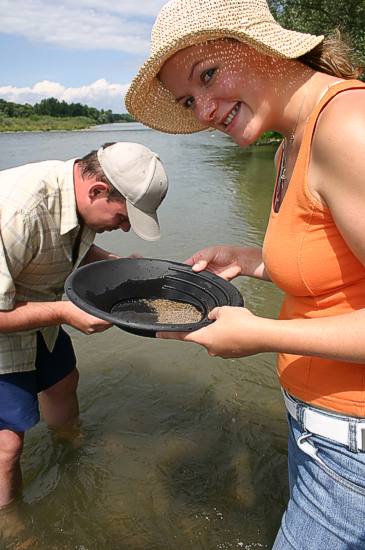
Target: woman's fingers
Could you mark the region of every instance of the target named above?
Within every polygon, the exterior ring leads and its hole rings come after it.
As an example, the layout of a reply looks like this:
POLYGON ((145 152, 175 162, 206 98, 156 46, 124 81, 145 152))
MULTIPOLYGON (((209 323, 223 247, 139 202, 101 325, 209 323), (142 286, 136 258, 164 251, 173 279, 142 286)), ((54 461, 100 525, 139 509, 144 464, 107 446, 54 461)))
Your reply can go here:
POLYGON ((199 260, 198 262, 194 263, 192 267, 193 271, 194 271, 198 272, 203 270, 206 269, 207 265, 208 265, 208 261, 206 260, 199 260))

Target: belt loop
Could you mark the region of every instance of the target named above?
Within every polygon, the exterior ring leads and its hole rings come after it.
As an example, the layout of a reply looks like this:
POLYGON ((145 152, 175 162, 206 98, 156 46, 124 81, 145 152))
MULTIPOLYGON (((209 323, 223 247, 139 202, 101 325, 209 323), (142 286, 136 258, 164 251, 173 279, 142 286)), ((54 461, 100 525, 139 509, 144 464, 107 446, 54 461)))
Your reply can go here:
POLYGON ((365 451, 365 429, 363 428, 361 428, 361 449, 364 453, 365 451))
POLYGON ((355 452, 357 453, 359 451, 357 441, 357 424, 356 420, 349 420, 348 424, 349 428, 348 433, 348 445, 349 449, 351 452, 355 452))

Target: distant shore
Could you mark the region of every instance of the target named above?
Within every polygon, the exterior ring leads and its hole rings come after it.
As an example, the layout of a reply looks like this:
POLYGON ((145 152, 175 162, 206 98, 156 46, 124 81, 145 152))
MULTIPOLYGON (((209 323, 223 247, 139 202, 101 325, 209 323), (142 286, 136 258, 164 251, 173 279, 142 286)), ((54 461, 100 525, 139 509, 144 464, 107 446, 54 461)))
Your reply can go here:
POLYGON ((64 117, 42 116, 25 117, 0 117, 0 132, 15 132, 48 131, 68 131, 88 129, 99 124, 94 119, 86 117, 64 117))
MULTIPOLYGON (((0 133, 13 132, 31 132, 64 131, 73 131, 90 129, 101 124, 91 118, 85 117, 56 117, 45 115, 38 115, 30 117, 0 117, 0 133)), ((254 145, 268 145, 277 144, 281 141, 282 137, 278 134, 274 132, 267 132, 256 141, 254 145)), ((135 121, 121 120, 116 123, 127 123, 135 121)))

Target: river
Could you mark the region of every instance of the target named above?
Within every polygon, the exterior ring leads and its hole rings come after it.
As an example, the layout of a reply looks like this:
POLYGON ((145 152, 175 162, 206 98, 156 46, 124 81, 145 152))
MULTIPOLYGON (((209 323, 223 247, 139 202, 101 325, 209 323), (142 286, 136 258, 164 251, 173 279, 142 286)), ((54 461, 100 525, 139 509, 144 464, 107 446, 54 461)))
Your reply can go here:
MULTIPOLYGON (((44 423, 40 423, 27 434, 23 459, 24 499, 21 509, 26 535, 34 537, 36 550, 210 550, 271 548, 287 498, 286 418, 275 370, 275 356, 268 354, 229 360, 209 357, 204 350, 192 344, 144 338, 113 328, 104 333, 88 337, 70 329, 75 346, 81 376, 79 390, 83 439, 79 447, 57 441, 44 423)), ((243 151, 226 137, 215 132, 207 132, 186 136, 172 136, 150 130, 138 124, 113 124, 78 132, 12 133, 0 135, 1 156, 0 169, 46 159, 66 159, 81 156, 109 141, 136 141, 159 153, 169 174, 170 188, 159 214, 163 236, 157 243, 147 243, 131 233, 114 232, 98 236, 96 243, 123 256, 138 253, 148 257, 182 261, 198 249, 211 244, 261 245, 269 213, 274 174, 272 146, 256 146, 243 151)), ((282 295, 272 284, 239 277, 235 282, 250 309, 257 314, 274 317, 278 312, 282 295)))

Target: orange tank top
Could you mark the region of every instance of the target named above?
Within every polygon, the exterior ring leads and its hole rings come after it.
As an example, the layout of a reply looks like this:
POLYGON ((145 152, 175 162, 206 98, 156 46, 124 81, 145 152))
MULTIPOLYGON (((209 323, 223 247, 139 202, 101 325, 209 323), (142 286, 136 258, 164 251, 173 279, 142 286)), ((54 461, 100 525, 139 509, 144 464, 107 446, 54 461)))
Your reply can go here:
MULTIPOLYGON (((312 140, 318 118, 322 110, 333 97, 345 90, 361 87, 365 88, 365 83, 351 79, 331 86, 311 114, 306 125, 301 146, 287 191, 278 212, 272 208, 263 247, 263 260, 273 282, 286 293, 280 314, 280 319, 310 318, 337 315, 365 308, 365 268, 353 254, 341 236, 328 209, 315 199, 308 187, 308 171, 312 140)), ((365 416, 365 365, 314 357, 278 354, 278 372, 281 384, 292 395, 316 406, 356 416, 365 416)))

